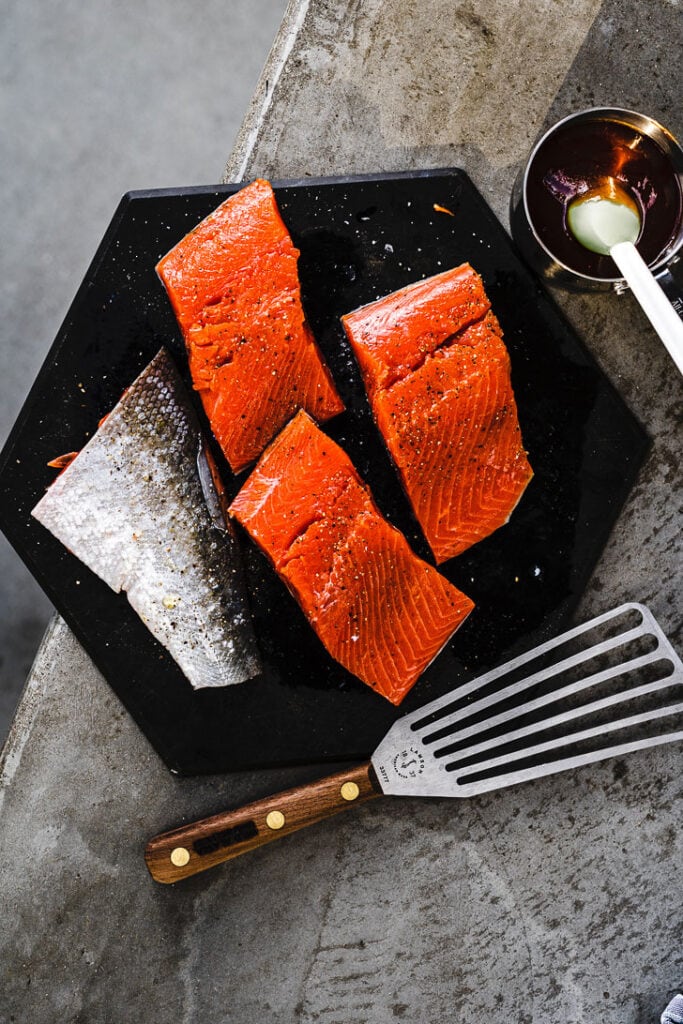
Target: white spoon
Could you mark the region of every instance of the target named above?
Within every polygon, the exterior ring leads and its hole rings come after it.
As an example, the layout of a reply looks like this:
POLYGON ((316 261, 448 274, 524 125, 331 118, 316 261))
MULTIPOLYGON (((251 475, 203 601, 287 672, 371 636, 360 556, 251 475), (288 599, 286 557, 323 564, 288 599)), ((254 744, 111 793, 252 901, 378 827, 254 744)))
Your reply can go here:
POLYGON ((607 178, 603 183, 572 200, 567 211, 567 225, 574 236, 585 248, 602 255, 610 255, 678 368, 683 375, 683 322, 673 308, 634 245, 641 231, 641 217, 636 203, 613 178, 607 178))

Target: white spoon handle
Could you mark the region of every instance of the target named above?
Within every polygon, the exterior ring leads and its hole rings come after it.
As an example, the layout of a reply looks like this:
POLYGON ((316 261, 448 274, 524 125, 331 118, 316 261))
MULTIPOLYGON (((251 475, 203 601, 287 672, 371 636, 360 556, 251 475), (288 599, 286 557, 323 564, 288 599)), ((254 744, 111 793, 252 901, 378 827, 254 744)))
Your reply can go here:
POLYGON ((683 374, 683 322, 679 317, 633 244, 629 242, 619 242, 610 249, 610 254, 650 322, 664 344, 681 374, 683 374))

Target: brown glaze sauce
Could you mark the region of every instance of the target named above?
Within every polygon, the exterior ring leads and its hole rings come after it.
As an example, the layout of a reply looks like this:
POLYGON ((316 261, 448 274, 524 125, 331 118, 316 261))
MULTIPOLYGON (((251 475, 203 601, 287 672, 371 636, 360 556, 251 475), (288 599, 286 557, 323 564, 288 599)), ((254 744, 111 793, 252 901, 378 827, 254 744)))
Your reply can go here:
POLYGON ((528 214, 539 237, 556 259, 577 273, 605 279, 618 277, 619 273, 611 257, 590 252, 573 237, 567 225, 566 214, 569 203, 578 196, 586 193, 607 177, 613 177, 637 205, 643 225, 637 248, 648 264, 653 264, 674 240, 680 224, 683 206, 679 181, 668 156, 654 140, 626 125, 615 122, 570 124, 558 130, 536 153, 529 169, 527 185, 528 214))

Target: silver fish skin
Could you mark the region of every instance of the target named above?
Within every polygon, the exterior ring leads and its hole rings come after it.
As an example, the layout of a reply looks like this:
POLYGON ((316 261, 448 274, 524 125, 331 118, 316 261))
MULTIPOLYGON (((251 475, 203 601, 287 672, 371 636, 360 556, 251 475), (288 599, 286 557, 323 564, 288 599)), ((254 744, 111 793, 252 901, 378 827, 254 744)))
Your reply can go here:
POLYGON ((198 466, 198 453, 202 447, 201 429, 184 384, 169 354, 163 348, 128 389, 80 453, 54 481, 31 514, 116 592, 126 591, 127 599, 150 631, 169 652, 194 688, 219 687, 243 682, 257 675, 261 668, 250 615, 237 540, 231 525, 218 529, 206 507, 198 466))

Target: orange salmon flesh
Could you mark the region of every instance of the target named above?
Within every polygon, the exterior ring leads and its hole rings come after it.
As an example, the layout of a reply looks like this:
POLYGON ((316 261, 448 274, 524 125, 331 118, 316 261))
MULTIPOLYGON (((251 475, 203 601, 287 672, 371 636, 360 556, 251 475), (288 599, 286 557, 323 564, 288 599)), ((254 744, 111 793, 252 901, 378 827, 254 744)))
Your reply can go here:
POLYGON ((466 264, 409 286, 342 317, 344 328, 359 364, 376 424, 396 467, 412 509, 439 564, 462 552, 506 523, 533 475, 524 449, 510 376, 510 361, 499 324, 490 307, 480 276, 466 264))
POLYGON ((212 429, 234 473, 252 463, 291 416, 301 407, 323 422, 345 408, 304 316, 297 269, 298 254, 281 216, 270 183, 258 179, 226 200, 160 260, 156 269, 166 289, 186 344, 194 388, 199 392, 212 429))
POLYGON ((305 412, 299 412, 268 448, 229 509, 267 556, 296 599, 328 652, 348 670, 394 704, 399 704, 425 669, 473 609, 473 602, 412 551, 403 535, 384 519, 346 453, 323 433, 305 412))

